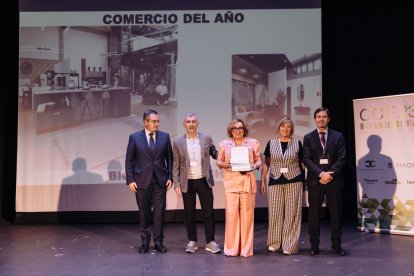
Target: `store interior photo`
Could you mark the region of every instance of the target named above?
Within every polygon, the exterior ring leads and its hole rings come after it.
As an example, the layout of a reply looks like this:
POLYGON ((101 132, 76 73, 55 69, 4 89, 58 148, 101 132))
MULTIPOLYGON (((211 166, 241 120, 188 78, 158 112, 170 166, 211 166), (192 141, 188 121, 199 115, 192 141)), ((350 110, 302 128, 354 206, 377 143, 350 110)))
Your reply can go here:
POLYGON ((152 25, 148 26, 66 26, 20 27, 20 33, 18 94, 19 92, 19 125, 32 128, 37 134, 69 127, 74 127, 105 118, 117 118, 134 114, 140 114, 147 108, 156 106, 161 111, 175 109, 175 66, 177 58, 177 26, 152 25), (163 87, 162 92, 156 92, 158 86, 163 87))
POLYGON ((283 117, 288 117, 293 119, 295 126, 295 134, 297 138, 302 139, 304 135, 313 129, 312 120, 312 111, 318 107, 322 97, 321 88, 322 80, 322 54, 315 53, 291 60, 284 54, 255 54, 233 55, 232 60, 232 117, 244 120, 249 126, 252 133, 264 143, 273 137, 275 133, 270 133, 269 129, 275 128, 279 120, 283 117))

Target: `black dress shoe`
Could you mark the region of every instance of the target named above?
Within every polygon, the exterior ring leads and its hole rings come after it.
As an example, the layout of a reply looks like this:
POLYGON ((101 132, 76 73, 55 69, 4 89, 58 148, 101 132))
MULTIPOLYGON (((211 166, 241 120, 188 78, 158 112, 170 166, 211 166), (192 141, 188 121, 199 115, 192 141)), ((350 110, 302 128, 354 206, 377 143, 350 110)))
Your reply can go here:
POLYGON ((139 253, 141 254, 146 253, 149 251, 149 245, 147 244, 142 244, 139 249, 139 253))
POLYGON ((345 250, 341 247, 336 247, 338 248, 334 248, 333 251, 334 253, 340 256, 346 256, 347 254, 345 250))
POLYGON ((308 252, 308 254, 313 256, 314 255, 318 255, 320 251, 319 252, 319 248, 313 247, 311 247, 308 252))
POLYGON ((162 244, 155 244, 154 247, 155 250, 161 253, 165 253, 167 252, 167 248, 162 244))

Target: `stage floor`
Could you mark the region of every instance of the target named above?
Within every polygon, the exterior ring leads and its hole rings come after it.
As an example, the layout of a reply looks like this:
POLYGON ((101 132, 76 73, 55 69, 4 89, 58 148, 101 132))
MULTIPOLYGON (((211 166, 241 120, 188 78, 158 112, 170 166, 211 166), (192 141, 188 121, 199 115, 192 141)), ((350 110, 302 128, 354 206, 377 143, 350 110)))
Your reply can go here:
MULTIPOLYGON (((414 237, 409 236, 393 235, 358 232, 354 223, 345 222, 343 238, 343 246, 349 255, 342 257, 330 253, 329 226, 327 221, 322 221, 320 253, 318 256, 308 256, 307 251, 309 246, 307 232, 307 222, 303 223, 300 241, 300 251, 298 255, 286 256, 280 253, 271 253, 266 250, 267 224, 263 222, 255 224, 255 245, 253 257, 226 257, 222 254, 211 254, 204 250, 205 245, 203 224, 198 224, 199 248, 194 254, 185 254, 184 249, 187 242, 184 223, 166 223, 164 244, 168 249, 167 254, 161 254, 151 249, 147 254, 139 254, 137 250, 140 243, 136 224, 75 224, 59 225, 55 224, 29 225, 11 225, 4 222, 0 225, 0 275, 396 275, 414 275, 414 264, 413 259, 414 237)), ((223 247, 224 233, 224 222, 216 224, 216 241, 223 247)))

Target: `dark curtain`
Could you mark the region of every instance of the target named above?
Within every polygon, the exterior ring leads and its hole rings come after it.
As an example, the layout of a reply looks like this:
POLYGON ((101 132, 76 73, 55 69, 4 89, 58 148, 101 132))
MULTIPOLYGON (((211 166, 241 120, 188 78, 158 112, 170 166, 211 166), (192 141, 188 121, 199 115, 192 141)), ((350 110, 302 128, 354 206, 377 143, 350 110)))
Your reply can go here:
POLYGON ((414 9, 401 1, 391 1, 382 3, 377 1, 358 1, 363 3, 344 2, 343 6, 333 1, 324 1, 322 15, 323 90, 323 105, 329 108, 331 112, 331 119, 330 126, 344 133, 347 144, 347 166, 345 171, 346 185, 344 192, 344 217, 349 218, 357 218, 357 196, 355 162, 355 147, 353 117, 353 99, 409 93, 414 92, 414 23, 413 19, 414 9))
POLYGON ((18 76, 18 66, 19 62, 18 55, 18 23, 18 1, 10 1, 7 8, 3 8, 1 14, 1 24, 3 40, 1 50, 1 76, 0 80, 1 84, 0 97, 0 220, 5 219, 9 221, 13 221, 15 216, 15 186, 16 172, 17 150, 17 122, 18 96, 17 92, 18 76))

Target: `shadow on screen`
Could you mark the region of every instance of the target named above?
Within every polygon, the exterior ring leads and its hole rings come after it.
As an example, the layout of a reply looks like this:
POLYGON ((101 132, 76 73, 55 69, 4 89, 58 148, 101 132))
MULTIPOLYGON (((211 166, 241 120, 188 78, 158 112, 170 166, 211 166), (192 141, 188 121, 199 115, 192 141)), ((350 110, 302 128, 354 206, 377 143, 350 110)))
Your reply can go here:
POLYGON ((100 187, 96 184, 103 184, 103 178, 101 175, 87 171, 87 162, 85 158, 79 157, 72 161, 72 168, 73 174, 63 179, 60 191, 58 207, 59 217, 59 222, 67 222, 67 215, 69 214, 64 211, 87 211, 86 206, 90 205, 90 203, 96 201, 97 203, 100 199, 97 190, 100 187))
POLYGON ((103 178, 101 175, 87 171, 87 163, 85 159, 81 157, 74 159, 72 163, 72 167, 73 175, 67 177, 63 179, 61 184, 63 185, 72 184, 98 184, 103 182, 103 178))
POLYGON ((358 212, 359 226, 368 229, 374 229, 387 232, 391 229, 394 206, 393 197, 394 197, 397 183, 397 177, 393 165, 393 160, 387 155, 381 154, 382 144, 382 140, 380 136, 376 135, 370 135, 367 140, 367 144, 369 151, 365 156, 358 160, 358 165, 357 170, 359 179, 358 180, 359 190, 360 195, 358 207, 358 212))

